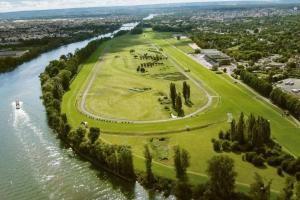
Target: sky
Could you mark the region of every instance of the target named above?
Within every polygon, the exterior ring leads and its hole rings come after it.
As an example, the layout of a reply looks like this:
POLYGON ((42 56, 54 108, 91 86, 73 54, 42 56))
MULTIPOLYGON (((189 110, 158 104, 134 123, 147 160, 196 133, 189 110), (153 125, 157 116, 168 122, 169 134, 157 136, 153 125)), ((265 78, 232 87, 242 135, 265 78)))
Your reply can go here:
MULTIPOLYGON (((124 5, 136 5, 151 4, 168 3, 191 2, 204 2, 217 1, 215 0, 160 0, 0 0, 0 12, 20 11, 27 10, 45 10, 49 9, 68 8, 91 7, 113 6, 124 5)), ((221 1, 227 1, 225 0, 218 0, 221 1)))

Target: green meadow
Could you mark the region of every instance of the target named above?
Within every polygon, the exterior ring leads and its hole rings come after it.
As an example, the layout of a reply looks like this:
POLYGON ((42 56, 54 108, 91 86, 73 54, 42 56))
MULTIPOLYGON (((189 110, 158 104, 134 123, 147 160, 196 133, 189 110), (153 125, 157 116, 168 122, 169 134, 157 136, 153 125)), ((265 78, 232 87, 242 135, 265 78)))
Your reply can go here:
MULTIPOLYGON (((63 97, 62 111, 67 114, 68 120, 72 127, 78 127, 82 121, 88 122, 89 126, 95 126, 101 128, 101 137, 104 141, 115 144, 125 144, 131 146, 134 154, 134 165, 137 170, 144 170, 143 147, 147 143, 151 148, 155 161, 153 165, 154 172, 158 175, 170 178, 175 178, 172 156, 173 152, 172 146, 179 145, 189 151, 191 158, 191 165, 188 169, 190 181, 195 184, 207 180, 206 174, 207 160, 218 153, 213 151, 211 139, 218 137, 218 133, 221 129, 226 130, 229 126, 226 115, 231 112, 236 119, 242 111, 246 116, 251 113, 262 116, 270 121, 272 130, 272 137, 277 141, 287 150, 296 155, 300 155, 300 130, 295 122, 290 118, 282 116, 282 111, 264 100, 257 94, 241 84, 237 83, 226 74, 217 74, 202 66, 185 53, 193 51, 188 45, 191 41, 187 39, 179 40, 172 38, 172 34, 164 33, 157 33, 147 29, 142 35, 125 35, 106 42, 102 45, 97 50, 82 67, 80 72, 72 83, 69 91, 63 97), (191 94, 192 106, 184 105, 185 115, 192 113, 209 102, 206 95, 207 92, 212 98, 211 104, 199 113, 186 118, 169 121, 172 109, 169 104, 161 104, 158 98, 169 95, 169 82, 175 82, 179 92, 185 79, 191 86, 191 94), (130 50, 134 49, 137 55, 143 54, 153 47, 160 49, 169 58, 161 65, 146 69, 146 73, 139 73, 136 69, 141 63, 140 59, 135 59, 130 50), (83 95, 87 88, 93 75, 95 77, 85 99, 85 108, 91 113, 104 117, 116 119, 141 120, 166 120, 162 122, 148 123, 138 123, 103 120, 96 120, 82 113, 80 105, 83 99, 83 95), (187 77, 183 78, 181 71, 189 69, 188 75, 202 85, 202 89, 198 87, 187 77), (164 106, 170 106, 170 111, 166 110, 164 106), (143 88, 151 88, 151 90, 143 90, 143 88), (172 78, 172 74, 178 75, 172 78)), ((235 167, 238 174, 237 184, 241 190, 246 190, 253 179, 255 171, 267 179, 273 179, 272 187, 275 192, 281 189, 285 179, 279 176, 276 169, 268 166, 262 169, 254 167, 252 164, 242 161, 241 155, 232 153, 225 153, 235 160, 235 167)))

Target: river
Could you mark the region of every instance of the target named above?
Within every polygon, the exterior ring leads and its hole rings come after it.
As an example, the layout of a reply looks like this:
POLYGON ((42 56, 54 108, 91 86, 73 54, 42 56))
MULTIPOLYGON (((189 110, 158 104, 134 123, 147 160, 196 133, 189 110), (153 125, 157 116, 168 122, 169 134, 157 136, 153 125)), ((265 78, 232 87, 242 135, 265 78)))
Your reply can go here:
MULTIPOLYGON (((130 184, 119 179, 103 171, 96 170, 87 162, 82 160, 72 152, 71 148, 66 148, 63 144, 49 128, 47 124, 45 110, 40 99, 41 91, 39 79, 39 75, 51 60, 58 59, 62 54, 72 53, 78 48, 86 46, 91 39, 83 41, 69 44, 43 54, 29 62, 22 64, 14 71, 0 75, 0 167, 0 199, 6 200, 57 199, 121 199, 163 199, 162 195, 158 194, 150 194, 141 187, 138 183, 134 184, 130 184), (20 110, 16 110, 14 103, 15 99, 20 99, 22 105, 20 110)), ((137 24, 126 24, 120 29, 130 29, 137 24)), ((107 36, 111 36, 111 34, 107 34, 99 37, 107 36)))

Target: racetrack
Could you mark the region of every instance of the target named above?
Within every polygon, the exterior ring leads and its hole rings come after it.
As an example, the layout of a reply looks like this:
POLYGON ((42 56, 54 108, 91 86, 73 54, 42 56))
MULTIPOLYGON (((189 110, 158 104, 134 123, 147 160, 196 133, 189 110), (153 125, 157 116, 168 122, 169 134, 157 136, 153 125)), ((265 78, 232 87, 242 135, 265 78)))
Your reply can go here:
MULTIPOLYGON (((204 67, 187 55, 184 51, 187 47, 180 49, 180 45, 175 45, 181 42, 174 39, 168 39, 170 34, 166 33, 157 33, 150 31, 146 31, 145 37, 126 35, 108 42, 103 45, 91 58, 84 66, 76 78, 71 85, 71 90, 65 94, 63 98, 62 111, 67 114, 68 120, 73 127, 77 127, 83 121, 87 121, 90 127, 99 127, 101 130, 101 135, 102 139, 111 143, 127 145, 131 146, 135 157, 135 168, 139 170, 144 170, 143 150, 144 145, 149 143, 150 138, 168 138, 169 142, 169 151, 172 152, 173 145, 179 145, 187 150, 191 154, 190 178, 191 182, 196 183, 200 182, 198 174, 205 174, 207 164, 207 160, 217 154, 212 150, 211 138, 217 138, 220 130, 227 130, 229 126, 227 122, 227 113, 232 113, 236 119, 241 111, 247 116, 251 113, 262 116, 270 120, 273 138, 295 155, 299 155, 300 151, 300 132, 298 126, 293 122, 292 118, 283 118, 281 114, 281 110, 267 102, 258 95, 241 83, 237 83, 226 74, 217 74, 204 67), (174 120, 164 120, 157 122, 142 121, 136 122, 130 122, 125 119, 103 118, 98 118, 98 113, 94 116, 89 113, 84 113, 83 109, 86 105, 82 99, 89 97, 90 90, 97 77, 103 75, 103 62, 107 61, 108 49, 105 51, 105 45, 110 46, 116 43, 126 42, 132 37, 140 37, 147 42, 163 49, 176 69, 188 77, 190 82, 206 93, 207 100, 203 106, 197 108, 198 113, 191 116, 174 120), (191 72, 182 72, 185 68, 189 68, 191 72), (103 60, 99 61, 100 56, 103 60)), ((262 176, 274 179, 271 187, 275 190, 280 190, 284 183, 284 178, 278 176, 275 168, 268 167, 264 169, 260 169, 256 168, 250 164, 241 160, 241 155, 230 153, 225 153, 235 160, 236 168, 238 175, 237 181, 247 187, 253 180, 253 174, 258 171, 262 176)), ((154 172, 159 175, 170 178, 174 178, 172 166, 172 154, 170 153, 170 159, 166 161, 155 160, 153 168, 154 172)), ((98 80, 97 85, 102 84, 98 80)))
POLYGON ((205 88, 202 84, 200 80, 196 80, 196 79, 189 75, 189 73, 184 71, 184 70, 178 62, 178 60, 170 55, 164 55, 167 56, 171 59, 171 63, 176 67, 179 72, 183 74, 197 86, 199 90, 204 91, 205 94, 207 98, 207 102, 204 106, 200 107, 195 111, 183 117, 158 120, 134 120, 115 118, 110 118, 95 114, 89 111, 86 107, 86 98, 89 93, 91 87, 94 82, 96 77, 101 73, 101 67, 103 63, 103 59, 99 60, 94 66, 92 71, 90 73, 89 77, 89 81, 86 88, 84 90, 80 103, 79 110, 84 114, 96 120, 101 120, 114 122, 119 123, 130 123, 135 124, 154 123, 158 123, 172 121, 180 120, 192 117, 202 112, 211 106, 213 97, 214 98, 220 98, 217 96, 212 96, 207 92, 205 88))

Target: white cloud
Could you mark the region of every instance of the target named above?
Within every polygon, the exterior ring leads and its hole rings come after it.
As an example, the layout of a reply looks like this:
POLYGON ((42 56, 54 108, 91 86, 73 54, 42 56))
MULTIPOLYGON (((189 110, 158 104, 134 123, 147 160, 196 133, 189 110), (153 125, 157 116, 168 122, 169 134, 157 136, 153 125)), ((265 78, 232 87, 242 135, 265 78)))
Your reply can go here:
MULTIPOLYGON (((49 9, 70 8, 87 7, 116 6, 121 5, 119 6, 128 5, 132 5, 151 4, 168 3, 185 2, 189 2, 194 1, 192 0, 163 0, 165 1, 157 0, 12 0, 10 1, 6 0, 4 1, 0 0, 0 12, 18 11, 25 10, 40 10, 49 9)), ((195 1, 201 2, 206 1, 211 1, 213 0, 193 0, 195 1)))

